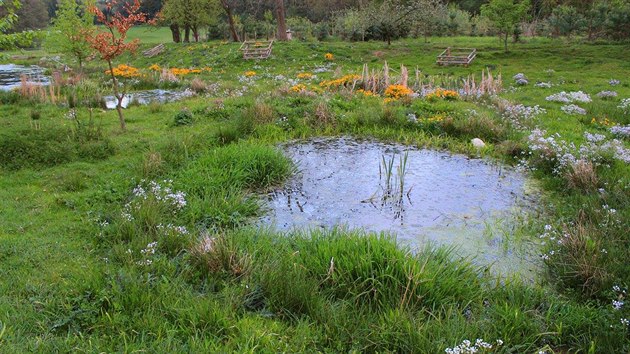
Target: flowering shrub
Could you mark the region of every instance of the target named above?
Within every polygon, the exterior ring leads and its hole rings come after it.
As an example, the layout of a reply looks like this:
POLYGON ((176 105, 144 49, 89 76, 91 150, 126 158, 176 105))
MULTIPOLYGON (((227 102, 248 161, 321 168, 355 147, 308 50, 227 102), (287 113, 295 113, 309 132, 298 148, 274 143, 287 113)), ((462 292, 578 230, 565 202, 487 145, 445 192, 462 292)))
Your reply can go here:
POLYGON ((173 74, 177 76, 184 76, 193 73, 200 73, 203 71, 200 69, 196 69, 178 68, 171 68, 170 71, 173 74))
POLYGON ((256 75, 257 73, 254 71, 246 71, 244 74, 245 77, 252 77, 256 75))
POLYGON ((563 91, 562 92, 546 97, 547 102, 548 101, 566 103, 580 102, 585 103, 591 102, 591 99, 589 95, 581 91, 573 92, 568 93, 563 91))
POLYGON ((517 85, 523 86, 528 84, 529 83, 527 78, 526 77, 523 73, 517 73, 513 78, 515 81, 517 85))
POLYGON ((548 136, 545 130, 534 129, 528 138, 529 149, 532 156, 536 158, 539 165, 549 165, 553 173, 561 175, 569 168, 574 165, 579 161, 589 162, 598 165, 609 159, 616 159, 630 164, 630 150, 626 149, 621 141, 615 139, 607 141, 604 135, 598 134, 584 133, 586 142, 578 148, 574 144, 558 139, 562 136, 558 134, 548 136))
POLYGON ((325 59, 330 61, 334 60, 334 55, 331 53, 327 53, 324 55, 325 59))
POLYGON ((301 84, 298 84, 293 86, 289 89, 291 92, 300 93, 307 91, 307 87, 305 85, 301 84))
POLYGON ((624 98, 618 106, 624 113, 625 114, 630 114, 630 98, 626 98, 625 100, 624 98))
POLYGON ((412 90, 405 86, 401 85, 390 85, 385 89, 384 93, 385 97, 395 100, 405 97, 409 96, 414 93, 413 92, 412 90))
POLYGON ((565 105, 561 107, 561 109, 564 113, 572 115, 574 114, 585 115, 587 114, 586 110, 576 105, 572 104, 568 105, 565 105))
POLYGON ((309 79, 313 78, 313 74, 311 73, 306 72, 302 73, 298 73, 297 76, 298 79, 309 79))
POLYGON ((458 99, 459 95, 458 93, 452 90, 447 90, 439 88, 438 88, 433 91, 426 94, 425 98, 429 100, 443 99, 448 100, 454 100, 458 99))
POLYGON ((337 79, 331 80, 326 80, 321 82, 320 85, 321 87, 330 89, 333 88, 347 87, 349 84, 353 84, 360 79, 360 75, 346 75, 342 77, 337 79))
POLYGON ((629 139, 630 137, 630 125, 626 125, 622 126, 621 125, 617 125, 610 128, 610 131, 612 134, 621 138, 629 139))
POLYGON ((136 68, 128 65, 122 64, 121 64, 116 67, 114 67, 112 71, 108 70, 104 72, 109 75, 113 73, 114 76, 118 77, 127 78, 138 77, 141 75, 139 69, 136 68))
POLYGON ((597 96, 602 99, 607 99, 614 98, 618 96, 618 93, 614 91, 602 91, 598 93, 597 96))
POLYGON ((367 91, 363 89, 359 89, 355 91, 357 95, 361 95, 367 97, 371 97, 378 96, 378 95, 371 91, 367 90, 367 91))

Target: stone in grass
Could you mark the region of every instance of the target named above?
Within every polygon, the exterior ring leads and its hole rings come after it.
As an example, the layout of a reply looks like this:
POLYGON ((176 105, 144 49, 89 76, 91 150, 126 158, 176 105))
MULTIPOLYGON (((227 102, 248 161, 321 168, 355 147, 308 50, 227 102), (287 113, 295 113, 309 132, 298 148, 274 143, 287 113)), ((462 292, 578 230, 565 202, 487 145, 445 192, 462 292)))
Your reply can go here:
POLYGON ((478 138, 475 138, 471 140, 472 145, 476 148, 479 149, 484 148, 486 145, 483 140, 482 140, 478 138))

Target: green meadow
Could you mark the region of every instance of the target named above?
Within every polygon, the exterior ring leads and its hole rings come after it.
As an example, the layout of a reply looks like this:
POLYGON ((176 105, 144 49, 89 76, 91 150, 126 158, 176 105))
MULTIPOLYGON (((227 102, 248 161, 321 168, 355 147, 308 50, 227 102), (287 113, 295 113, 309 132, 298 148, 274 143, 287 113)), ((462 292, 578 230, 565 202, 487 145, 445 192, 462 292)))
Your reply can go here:
POLYGON ((398 352, 443 353, 467 340, 488 342, 487 353, 624 353, 630 351, 629 306, 623 304, 630 281, 630 135, 617 132, 630 124, 630 71, 630 47, 626 44, 526 38, 504 53, 501 40, 489 37, 436 37, 383 42, 276 42, 269 60, 243 60, 238 43, 210 42, 173 44, 168 29, 139 28, 129 33, 142 41, 137 54, 120 57, 115 63, 132 66, 139 73, 120 78, 129 92, 151 89, 190 90, 196 95, 170 103, 131 104, 124 111, 128 131, 121 132, 116 111, 102 108, 103 97, 113 94, 105 63, 92 59, 82 73, 65 71, 45 51, 4 53, 3 63, 40 64, 54 78, 50 88, 23 87, 0 96, 0 352, 398 352), (520 238, 541 243, 540 270, 533 282, 514 276, 498 276, 468 259, 457 257, 453 248, 428 245, 417 253, 396 244, 395 235, 340 228, 282 233, 254 223, 267 212, 263 194, 291 179, 298 167, 276 147, 281 143, 303 138, 351 136, 469 155, 520 167, 535 181, 541 197, 516 227, 520 238), (448 47, 475 47, 479 55, 469 67, 435 65, 436 56, 448 47), (410 88, 421 95, 393 97, 381 89, 375 96, 357 91, 369 80, 399 82, 405 75, 410 88), (561 92, 587 94, 588 101, 556 102, 546 99, 561 92), (148 59, 140 52, 165 42, 165 52, 148 59), (457 92, 455 99, 430 96, 437 87, 457 92), (470 143, 476 137, 486 142, 480 150, 470 143), (523 73, 528 83, 520 85, 513 76, 523 73), (573 113, 570 103, 586 110, 586 114, 573 113), (173 74, 172 69, 189 69, 189 73, 173 74))

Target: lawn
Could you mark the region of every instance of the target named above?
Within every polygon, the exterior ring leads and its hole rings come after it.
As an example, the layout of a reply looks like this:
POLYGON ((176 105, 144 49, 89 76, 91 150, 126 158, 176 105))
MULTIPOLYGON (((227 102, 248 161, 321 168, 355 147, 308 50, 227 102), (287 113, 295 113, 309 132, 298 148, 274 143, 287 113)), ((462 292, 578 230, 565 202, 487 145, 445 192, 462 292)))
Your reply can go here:
MULTIPOLYGON (((141 39, 141 51, 163 42, 167 49, 157 57, 126 56, 115 62, 138 68, 142 75, 124 79, 127 89, 195 90, 196 96, 167 104, 132 105, 124 111, 128 130, 121 133, 116 112, 97 107, 102 97, 111 93, 104 62, 89 62, 81 81, 75 83, 73 73, 62 73, 58 92, 0 93, 0 200, 0 352, 11 352, 443 352, 467 341, 484 340, 498 353, 630 352, 628 308, 623 305, 629 284, 630 164, 628 135, 615 135, 613 127, 630 125, 630 103, 624 112, 622 100, 630 97, 630 45, 526 38, 505 53, 498 38, 462 37, 399 40, 389 45, 381 42, 349 43, 340 41, 275 43, 271 59, 244 62, 236 42, 169 43, 169 29, 135 28, 129 37, 141 39), (283 185, 297 169, 276 147, 281 142, 320 136, 366 137, 481 157, 524 168, 540 188, 540 199, 514 228, 523 239, 541 244, 540 273, 534 282, 496 275, 473 262, 457 258, 451 248, 429 247, 411 255, 390 236, 349 229, 303 230, 282 234, 254 223, 266 211, 261 193, 283 185), (395 99, 359 93, 354 79, 329 83, 346 75, 362 75, 364 63, 382 83, 385 62, 393 84, 408 70, 408 85, 418 92, 440 87, 461 92, 456 99, 424 96, 395 99), (479 55, 470 67, 442 67, 435 65, 435 56, 448 46, 476 47, 479 55), (500 92, 462 95, 463 80, 473 77, 479 86, 482 73, 500 77, 500 92), (588 93, 589 102, 574 102, 588 114, 567 114, 565 104, 546 99, 563 91, 588 93), (469 140, 480 137, 487 145, 479 151, 469 140), (512 77, 521 72, 528 80, 523 86, 512 77), (174 68, 196 71, 170 75, 174 68), (605 97, 601 91, 616 91, 616 97, 605 97)), ((55 54, 39 51, 21 62, 40 63, 39 58, 55 54)), ((44 61, 40 64, 53 72, 58 64, 44 61)))

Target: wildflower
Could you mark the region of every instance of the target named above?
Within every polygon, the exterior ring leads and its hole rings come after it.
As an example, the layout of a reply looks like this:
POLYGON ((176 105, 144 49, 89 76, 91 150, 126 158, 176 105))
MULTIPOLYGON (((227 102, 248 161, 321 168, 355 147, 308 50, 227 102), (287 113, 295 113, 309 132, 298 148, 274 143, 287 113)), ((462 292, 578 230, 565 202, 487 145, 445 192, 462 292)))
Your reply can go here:
POLYGON ((162 70, 160 66, 157 64, 153 64, 147 69, 154 71, 160 71, 162 70))
POLYGON ((630 98, 626 98, 625 100, 624 98, 618 106, 624 113, 625 114, 629 114, 630 112, 630 98))
POLYGON ((141 76, 140 75, 139 69, 136 68, 128 65, 122 64, 121 64, 116 67, 112 68, 112 70, 108 70, 104 72, 109 75, 113 74, 113 75, 117 77, 128 78, 141 76))
POLYGON ((613 300, 612 303, 612 305, 615 310, 619 310, 623 307, 624 303, 623 301, 615 300, 613 300))
POLYGON ((524 74, 522 73, 517 73, 513 78, 515 81, 517 85, 523 86, 528 84, 528 80, 524 74))
POLYGON ((330 61, 334 60, 334 55, 331 53, 326 53, 324 56, 326 60, 330 61))
POLYGON ((361 95, 366 97, 373 96, 377 96, 374 92, 367 90, 361 89, 355 90, 356 94, 361 95))
POLYGON ((612 134, 621 138, 630 138, 630 125, 615 125, 609 129, 612 134))
POLYGON ((304 73, 298 73, 297 76, 298 79, 308 79, 306 80, 313 78, 313 74, 306 72, 302 72, 304 73))
POLYGON ((301 84, 299 84, 292 86, 289 90, 292 92, 298 93, 302 93, 306 91, 307 91, 307 89, 305 85, 301 84))
POLYGON ((552 84, 547 82, 539 82, 535 84, 536 87, 541 88, 551 88, 552 86, 552 84))
POLYGON ((620 84, 620 81, 615 79, 611 79, 609 82, 610 85, 612 86, 616 86, 620 84))
POLYGON ((425 95, 425 98, 429 100, 441 99, 450 100, 454 100, 458 98, 459 94, 456 92, 451 90, 447 90, 439 88, 438 88, 433 91, 425 95))
POLYGON ((566 103, 580 102, 585 103, 591 102, 591 99, 589 95, 581 91, 567 93, 563 91, 559 93, 545 97, 547 101, 566 103))
POLYGON ((337 79, 331 80, 326 80, 321 82, 320 85, 321 87, 330 89, 333 88, 337 88, 346 87, 357 82, 360 78, 360 76, 356 75, 346 75, 342 77, 337 79))
POLYGON ((246 71, 244 74, 245 77, 252 77, 256 75, 256 72, 254 71, 246 71))
POLYGON ((396 100, 410 95, 414 92, 413 91, 407 87, 402 85, 389 85, 385 90, 384 95, 389 98, 396 100))
POLYGON ((625 318, 621 318, 620 321, 622 325, 627 326, 630 324, 630 320, 629 320, 625 318))
POLYGON ((618 96, 618 93, 614 91, 602 91, 598 93, 597 96, 602 99, 608 99, 613 98, 618 96))
POLYGON ((587 114, 586 110, 576 105, 572 104, 568 105, 565 105, 561 107, 561 109, 564 113, 572 115, 574 114, 585 115, 587 114))

